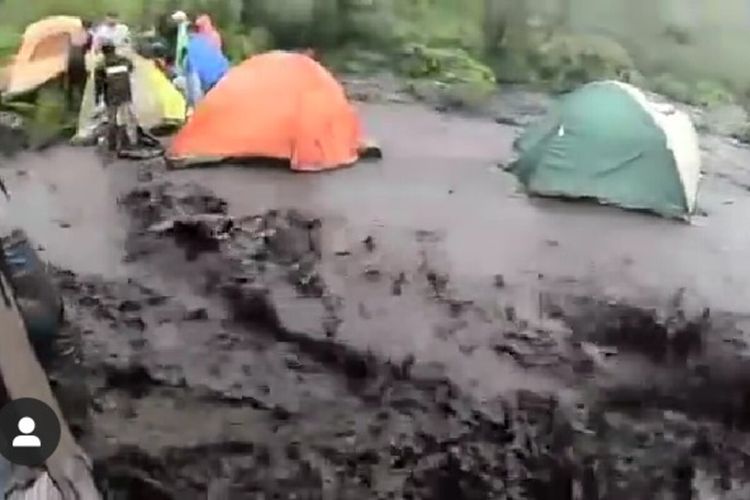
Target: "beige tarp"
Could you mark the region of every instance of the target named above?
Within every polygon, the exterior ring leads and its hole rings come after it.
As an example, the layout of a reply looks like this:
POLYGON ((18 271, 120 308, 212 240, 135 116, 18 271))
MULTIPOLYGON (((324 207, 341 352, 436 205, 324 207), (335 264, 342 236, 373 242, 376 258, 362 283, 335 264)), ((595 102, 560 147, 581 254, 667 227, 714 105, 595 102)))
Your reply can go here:
POLYGON ((80 39, 85 33, 81 20, 77 17, 63 16, 53 16, 41 20, 28 26, 24 33, 21 46, 13 61, 6 70, 6 78, 4 95, 13 95, 22 93, 32 90, 66 72, 71 41, 80 39))
MULTIPOLYGON (((130 49, 120 49, 121 53, 131 59, 134 64, 134 72, 132 78, 133 102, 134 110, 140 126, 147 130, 166 125, 179 125, 185 120, 186 104, 184 98, 161 71, 157 67, 154 62, 140 56, 130 49)), ((95 106, 94 79, 90 77, 87 82, 80 111, 76 139, 83 140, 91 137, 102 117, 95 106)), ((87 59, 87 65, 91 73, 97 61, 97 56, 89 55, 87 59)))

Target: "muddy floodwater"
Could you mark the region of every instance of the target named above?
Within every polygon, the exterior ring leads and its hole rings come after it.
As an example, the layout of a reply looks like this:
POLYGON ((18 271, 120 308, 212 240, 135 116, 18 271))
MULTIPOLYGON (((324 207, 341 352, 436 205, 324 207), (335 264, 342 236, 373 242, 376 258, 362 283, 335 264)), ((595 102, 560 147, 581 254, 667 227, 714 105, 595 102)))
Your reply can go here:
POLYGON ((699 197, 700 213, 690 225, 590 204, 529 199, 500 167, 512 160, 512 143, 522 123, 544 111, 544 102, 522 107, 532 95, 507 95, 494 105, 506 118, 440 113, 418 103, 371 102, 359 104, 367 132, 382 146, 384 158, 326 174, 294 174, 281 168, 231 166, 168 172, 160 160, 103 164, 93 150, 64 147, 19 156, 0 167, 13 198, 3 209, 10 224, 23 227, 39 246, 65 296, 68 315, 59 355, 49 370, 62 405, 83 447, 91 454, 102 489, 135 499, 518 499, 549 500, 750 499, 750 392, 745 331, 750 311, 750 234, 743 225, 750 208, 750 151, 725 137, 703 136, 704 178, 699 197))

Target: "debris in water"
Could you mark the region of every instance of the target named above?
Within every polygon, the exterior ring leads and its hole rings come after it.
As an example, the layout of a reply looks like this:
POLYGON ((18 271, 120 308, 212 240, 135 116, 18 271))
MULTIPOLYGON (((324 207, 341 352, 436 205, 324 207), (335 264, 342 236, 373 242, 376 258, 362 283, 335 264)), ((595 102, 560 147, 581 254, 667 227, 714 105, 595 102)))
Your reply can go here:
POLYGON ((501 289, 505 287, 506 285, 504 276, 501 274, 497 274, 493 277, 493 281, 495 288, 501 289))
POLYGON ((334 255, 341 256, 346 256, 351 255, 350 242, 346 228, 347 227, 338 227, 330 236, 330 245, 333 249, 334 255))
POLYGON ((370 281, 374 282, 379 280, 381 275, 381 271, 377 268, 375 267, 369 266, 365 269, 364 273, 365 277, 370 281))
POLYGON ((363 241, 365 248, 368 252, 372 252, 374 251, 376 247, 374 238, 370 235, 368 235, 363 241))
POLYGON ((438 273, 434 271, 429 271, 426 276, 428 282, 436 298, 442 297, 446 291, 449 281, 448 275, 438 273))
POLYGON ((184 318, 187 321, 204 321, 208 319, 208 311, 204 308, 196 308, 189 310, 185 313, 184 318))
POLYGON ((393 281, 392 286, 392 294, 395 296, 400 296, 403 290, 403 286, 407 283, 406 273, 402 271, 398 275, 393 281))

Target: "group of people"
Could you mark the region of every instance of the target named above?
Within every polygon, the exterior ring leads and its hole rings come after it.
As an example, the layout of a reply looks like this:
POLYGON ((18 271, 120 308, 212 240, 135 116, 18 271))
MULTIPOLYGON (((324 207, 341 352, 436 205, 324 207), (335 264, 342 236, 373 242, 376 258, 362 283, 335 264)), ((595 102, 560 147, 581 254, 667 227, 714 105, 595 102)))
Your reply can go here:
MULTIPOLYGON (((109 14, 96 26, 84 21, 85 35, 82 39, 73 41, 68 74, 69 81, 86 81, 85 54, 91 51, 101 56, 94 70, 95 102, 106 113, 107 125, 106 139, 110 149, 114 150, 138 143, 138 123, 132 106, 133 96, 131 79, 134 69, 134 64, 127 54, 133 43, 130 31, 127 25, 121 22, 116 14, 109 14)), ((178 11, 171 15, 171 21, 176 29, 171 41, 172 49, 165 59, 171 64, 161 65, 174 84, 185 96, 189 112, 229 69, 229 62, 222 52, 222 38, 208 15, 198 16, 193 23, 184 11, 178 11)), ((69 85, 69 89, 77 87, 69 85)))
POLYGON ((130 44, 130 31, 126 24, 120 22, 116 14, 109 14, 95 27, 92 22, 86 19, 82 20, 83 30, 80 36, 71 40, 71 46, 69 54, 67 77, 68 104, 72 109, 76 109, 80 106, 88 74, 85 61, 87 53, 91 51, 101 52, 102 46, 110 42, 121 46, 130 44))

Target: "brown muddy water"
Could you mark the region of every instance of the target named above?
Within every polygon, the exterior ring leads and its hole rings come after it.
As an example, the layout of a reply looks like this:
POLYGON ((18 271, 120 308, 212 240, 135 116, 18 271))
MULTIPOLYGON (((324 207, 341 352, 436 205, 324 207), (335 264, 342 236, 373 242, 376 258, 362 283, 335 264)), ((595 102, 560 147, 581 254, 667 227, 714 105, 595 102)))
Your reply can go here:
POLYGON ((744 262, 750 236, 740 228, 750 206, 747 150, 719 137, 704 137, 705 171, 700 203, 706 214, 688 225, 592 205, 528 199, 497 165, 509 162, 518 128, 481 118, 438 113, 418 104, 361 104, 366 127, 384 149, 385 159, 326 174, 302 175, 274 168, 221 167, 167 172, 159 162, 101 164, 93 151, 65 147, 21 156, 1 167, 14 199, 5 208, 9 224, 21 226, 41 245, 65 294, 69 316, 59 358, 49 371, 78 437, 94 459, 102 487, 125 498, 470 499, 747 499, 749 399, 743 327, 747 317, 750 269, 744 262))

